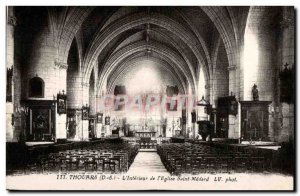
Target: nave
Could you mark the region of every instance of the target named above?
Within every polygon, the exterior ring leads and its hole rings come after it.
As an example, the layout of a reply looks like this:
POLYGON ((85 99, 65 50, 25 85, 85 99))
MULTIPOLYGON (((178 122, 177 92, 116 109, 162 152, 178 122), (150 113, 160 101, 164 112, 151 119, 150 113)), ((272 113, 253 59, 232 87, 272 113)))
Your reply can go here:
POLYGON ((163 164, 157 152, 153 151, 142 151, 137 154, 137 155, 127 174, 132 175, 141 175, 145 174, 158 175, 166 176, 170 175, 163 164))
POLYGON ((128 175, 132 173, 162 173, 167 176, 236 174, 293 176, 295 169, 295 97, 295 8, 291 6, 140 6, 7 6, 6 51, 7 56, 6 109, 6 171, 8 177, 54 175, 58 173, 87 173, 103 175, 128 175))
MULTIPOLYGON (((39 156, 33 161, 28 162, 20 160, 19 165, 14 168, 8 168, 7 173, 7 178, 8 188, 14 184, 19 184, 18 187, 24 190, 36 189, 41 190, 49 189, 46 182, 61 190, 93 190, 97 189, 106 190, 138 190, 142 189, 153 190, 192 190, 222 190, 226 189, 235 190, 247 189, 248 190, 289 190, 293 185, 292 166, 287 165, 289 161, 283 157, 287 149, 269 150, 275 148, 269 147, 263 150, 238 145, 232 146, 214 143, 205 143, 197 141, 190 141, 183 143, 173 143, 166 141, 157 145, 157 149, 152 148, 140 148, 139 144, 121 143, 112 143, 107 141, 95 142, 85 143, 67 146, 64 144, 60 146, 53 145, 51 149, 59 152, 57 153, 49 153, 58 155, 54 160, 52 156, 39 156), (254 162, 257 156, 264 160, 263 162, 254 162), (29 182, 26 186, 18 182, 29 182), (269 182, 262 187, 261 184, 266 181, 269 182), (216 187, 216 183, 217 179, 221 180, 216 187), (37 181, 42 182, 35 186, 37 181), (66 150, 71 147, 73 150, 66 150), (113 181, 108 179, 113 177, 113 181)), ((36 153, 41 155, 41 151, 45 152, 45 147, 35 147, 36 153)), ((8 166, 13 166, 13 163, 9 163, 8 166)))
POLYGON ((200 174, 243 173, 278 173, 291 175, 294 167, 289 163, 293 161, 287 154, 293 153, 290 146, 281 146, 281 147, 269 145, 254 145, 228 144, 216 141, 212 142, 205 142, 198 140, 185 140, 175 142, 171 140, 164 140, 158 143, 153 141, 149 142, 131 141, 119 138, 110 139, 79 143, 78 142, 63 144, 49 144, 29 146, 11 146, 7 145, 8 154, 7 161, 7 175, 26 175, 34 173, 38 174, 59 173, 74 173, 79 172, 84 173, 107 174, 147 174, 178 175, 187 174, 196 175, 200 174), (156 145, 150 144, 156 143, 156 145))

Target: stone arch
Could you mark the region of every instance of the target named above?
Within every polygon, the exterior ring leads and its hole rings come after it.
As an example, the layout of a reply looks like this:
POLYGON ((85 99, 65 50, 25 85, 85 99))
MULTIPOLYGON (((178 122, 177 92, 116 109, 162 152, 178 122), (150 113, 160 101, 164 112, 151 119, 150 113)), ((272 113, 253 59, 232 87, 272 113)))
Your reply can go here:
POLYGON ((218 45, 218 49, 216 50, 216 54, 214 68, 214 73, 212 78, 213 82, 212 81, 213 85, 211 88, 211 92, 212 98, 211 96, 211 101, 216 103, 218 97, 227 96, 229 95, 229 72, 228 67, 229 65, 225 47, 221 39, 218 45))
POLYGON ((78 100, 78 92, 80 88, 81 84, 81 79, 80 62, 79 47, 78 49, 77 39, 74 38, 70 48, 67 63, 68 64, 67 71, 66 79, 67 81, 66 89, 67 93, 67 104, 68 108, 77 108, 81 107, 81 103, 82 104, 80 100, 78 100))
POLYGON ((263 100, 274 100, 274 91, 277 87, 274 78, 276 73, 278 58, 277 52, 278 44, 278 32, 281 32, 279 23, 282 12, 281 7, 272 7, 252 6, 249 11, 244 37, 244 51, 242 68, 243 74, 242 92, 244 100, 251 100, 251 90, 255 82, 261 92, 260 97, 263 100), (258 73, 268 73, 268 77, 265 77, 258 73), (248 50, 255 51, 250 53, 249 54, 248 50), (249 68, 251 65, 251 69, 249 68))
POLYGON ((71 7, 68 11, 65 17, 64 23, 62 28, 61 33, 59 36, 58 47, 58 55, 57 57, 60 62, 66 63, 67 61, 68 53, 72 43, 73 39, 80 28, 82 23, 94 8, 90 6, 86 7, 82 6, 83 7, 71 7))
POLYGON ((206 70, 206 73, 209 77, 211 73, 211 64, 212 64, 210 55, 207 45, 202 37, 198 31, 191 22, 190 19, 185 16, 184 13, 183 13, 178 9, 176 9, 177 11, 182 17, 189 26, 193 31, 193 33, 194 33, 201 44, 207 61, 207 66, 205 66, 206 70))
POLYGON ((202 9, 209 17, 215 25, 218 30, 220 35, 222 39, 225 44, 225 46, 230 65, 237 65, 237 58, 236 53, 237 55, 237 50, 236 39, 231 20, 230 19, 229 14, 225 12, 224 7, 217 7, 205 6, 200 8, 202 8, 202 9))
POLYGON ((193 92, 195 91, 195 78, 190 75, 192 74, 183 68, 187 67, 186 63, 183 59, 178 57, 174 52, 169 50, 163 46, 156 43, 152 43, 149 45, 145 42, 139 42, 132 45, 126 47, 115 53, 113 57, 105 64, 108 66, 104 66, 104 69, 102 75, 98 78, 100 78, 97 88, 99 88, 105 83, 104 81, 110 72, 114 67, 114 66, 118 64, 121 60, 129 55, 138 51, 145 51, 148 49, 160 52, 164 57, 169 59, 174 62, 175 65, 182 71, 189 82, 192 86, 193 92))
MULTIPOLYGON (((145 58, 141 57, 134 57, 124 62, 122 62, 122 63, 117 70, 113 71, 114 75, 114 77, 109 80, 107 86, 108 86, 108 90, 109 94, 111 91, 112 93, 113 87, 118 80, 126 71, 126 69, 127 69, 132 66, 137 66, 137 63, 145 58)), ((186 85, 184 80, 180 74, 175 70, 171 70, 170 68, 171 66, 169 63, 157 58, 153 57, 147 57, 147 60, 149 60, 157 63, 160 64, 163 69, 168 71, 173 79, 174 79, 179 87, 180 93, 183 94, 187 93, 186 85)))
MULTIPOLYGON (((181 45, 181 43, 177 43, 176 40, 171 37, 160 31, 155 29, 151 29, 150 32, 153 32, 159 35, 160 37, 161 35, 163 39, 168 40, 168 44, 170 44, 169 48, 171 48, 175 51, 179 53, 177 54, 182 57, 187 63, 188 64, 192 67, 194 66, 193 62, 189 59, 196 56, 190 56, 192 55, 188 53, 192 53, 192 51, 187 51, 184 46, 181 45)), ((131 37, 132 36, 136 35, 134 34, 127 38, 130 39, 131 37)), ((122 47, 117 48, 120 50, 121 48, 122 47)), ((210 71, 207 71, 207 75, 208 73, 210 71)), ((139 33, 141 32, 138 32, 135 34, 139 33)), ((117 52, 117 49, 116 51, 113 52, 117 52)), ((207 68, 207 66, 204 67, 207 68)))
POLYGON ((90 46, 84 60, 84 64, 87 66, 85 72, 86 75, 89 75, 90 70, 93 63, 96 59, 96 57, 109 41, 118 34, 129 29, 139 25, 148 23, 160 26, 167 29, 171 32, 176 34, 179 38, 186 42, 189 46, 195 53, 195 55, 198 59, 198 62, 202 62, 202 64, 206 64, 198 48, 197 44, 196 44, 198 40, 195 36, 190 34, 190 32, 179 24, 172 20, 162 15, 157 14, 149 16, 142 14, 137 14, 135 15, 126 17, 114 23, 109 25, 108 27, 95 37, 90 46))
POLYGON ((43 98, 44 96, 44 91, 45 85, 43 79, 37 76, 32 78, 29 81, 29 97, 34 98, 43 98))

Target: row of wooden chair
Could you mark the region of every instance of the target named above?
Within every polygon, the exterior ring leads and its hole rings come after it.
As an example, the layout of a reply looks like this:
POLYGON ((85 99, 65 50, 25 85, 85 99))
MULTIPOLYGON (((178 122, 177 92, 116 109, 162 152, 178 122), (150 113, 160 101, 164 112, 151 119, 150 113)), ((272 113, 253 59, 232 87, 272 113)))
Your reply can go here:
POLYGON ((264 157, 252 156, 249 154, 245 154, 237 152, 232 152, 224 151, 208 146, 199 144, 195 145, 177 144, 162 144, 157 149, 162 161, 166 168, 171 174, 192 173, 192 174, 212 172, 215 173, 235 172, 260 171, 264 171, 266 165, 266 161, 264 157))
POLYGON ((157 140, 144 141, 138 140, 135 142, 137 143, 137 147, 141 149, 156 149, 158 144, 157 145, 157 140))
POLYGON ((93 149, 69 150, 63 151, 56 153, 51 153, 47 155, 41 155, 36 159, 29 162, 27 168, 31 171, 54 172, 61 171, 59 172, 80 171, 96 171, 102 173, 115 173, 126 172, 129 168, 138 152, 138 147, 126 144, 119 144, 120 146, 110 149, 103 149, 103 146, 97 146, 101 149, 97 150, 93 149))

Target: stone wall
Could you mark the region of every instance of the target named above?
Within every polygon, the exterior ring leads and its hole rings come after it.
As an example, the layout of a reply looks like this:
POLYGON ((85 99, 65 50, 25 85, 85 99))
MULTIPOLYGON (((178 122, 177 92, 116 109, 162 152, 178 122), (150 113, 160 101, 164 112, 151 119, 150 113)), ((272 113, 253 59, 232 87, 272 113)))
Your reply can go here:
MULTIPOLYGON (((213 66, 210 73, 206 72, 206 96, 214 105, 219 97, 231 95, 231 91, 240 100, 252 100, 251 90, 253 85, 257 84, 261 101, 272 101, 269 118, 270 138, 275 141, 286 141, 294 137, 294 104, 281 103, 279 98, 280 92, 279 72, 284 69, 283 65, 294 66, 294 38, 294 7, 250 7, 246 26, 240 25, 236 26, 236 33, 231 27, 239 18, 232 16, 230 21, 223 8, 202 8, 215 27, 219 34, 215 38, 220 37, 220 43, 217 48, 215 63, 209 64, 213 59, 206 59, 207 65, 200 59, 212 55, 214 46, 210 47, 211 40, 201 40, 201 45, 198 39, 203 39, 199 32, 194 35, 189 27, 195 23, 181 24, 189 18, 174 21, 165 16, 153 14, 149 19, 151 21, 150 44, 156 52, 152 51, 148 58, 155 58, 162 61, 168 59, 164 65, 157 63, 157 67, 159 78, 163 86, 170 85, 182 85, 182 90, 189 91, 184 93, 191 94, 195 86, 190 81, 199 79, 198 72, 202 66, 213 66), (169 43, 164 43, 165 35, 170 37, 169 43), (237 36, 240 32, 244 32, 243 38, 237 36), (160 31, 165 27, 166 32, 153 32, 160 31), (219 15, 214 12, 219 10, 219 15), (165 53, 161 57, 160 53, 165 53), (194 69, 189 70, 189 66, 194 69)), ((58 11, 41 7, 27 8, 8 9, 7 28, 7 68, 13 67, 13 103, 7 103, 6 111, 7 123, 7 141, 17 141, 24 128, 21 115, 16 111, 12 119, 12 115, 20 106, 20 101, 29 99, 46 100, 56 99, 57 93, 64 91, 67 93, 67 108, 80 110, 82 106, 88 104, 93 115, 100 111, 96 106, 96 94, 98 98, 103 94, 99 90, 98 81, 104 80, 101 84, 103 89, 109 85, 125 84, 127 79, 131 78, 133 72, 139 66, 127 66, 119 72, 116 78, 110 77, 110 73, 101 78, 98 69, 94 64, 100 64, 99 71, 103 70, 102 63, 109 66, 120 58, 125 59, 135 53, 143 53, 137 47, 148 49, 148 45, 131 43, 140 40, 127 38, 123 44, 119 36, 127 30, 119 28, 126 24, 119 24, 114 20, 118 18, 121 20, 133 10, 123 8, 129 12, 119 12, 104 25, 105 33, 98 36, 94 43, 99 45, 87 48, 89 43, 79 43, 82 37, 78 39, 73 37, 80 34, 80 26, 91 10, 87 8, 70 8, 70 14, 65 19, 62 10, 58 11), (29 97, 28 83, 32 77, 41 77, 44 82, 44 97, 40 98, 29 97), (99 58, 94 55, 99 55, 98 46, 104 51, 105 55, 111 51, 111 56, 122 53, 111 60, 109 56, 100 56, 104 62, 95 63, 99 58), (82 49, 87 52, 92 52, 88 55, 82 54, 82 49), (15 17, 21 21, 15 23, 15 17), (113 24, 112 29, 105 29, 113 24), (123 51, 125 47, 131 52, 123 51), (111 36, 109 32, 115 33, 111 36)), ((55 123, 57 139, 66 139, 66 114, 56 115, 55 123)), ((229 116, 229 138, 240 138, 239 114, 235 116, 229 116)), ((88 140, 88 120, 83 120, 79 118, 76 133, 77 140, 88 140)), ((187 111, 188 115, 187 124, 187 130, 191 130, 195 136, 196 125, 191 123, 191 111, 187 111)), ((144 25, 144 21, 139 21, 141 16, 146 20, 145 13, 126 18, 126 20, 132 19, 140 26, 144 25)), ((125 20, 128 29, 138 27, 125 20)), ((96 132, 101 132, 103 126, 99 124, 96 132)), ((87 34, 88 29, 83 30, 87 34)), ((89 41, 87 37, 84 41, 89 41)))

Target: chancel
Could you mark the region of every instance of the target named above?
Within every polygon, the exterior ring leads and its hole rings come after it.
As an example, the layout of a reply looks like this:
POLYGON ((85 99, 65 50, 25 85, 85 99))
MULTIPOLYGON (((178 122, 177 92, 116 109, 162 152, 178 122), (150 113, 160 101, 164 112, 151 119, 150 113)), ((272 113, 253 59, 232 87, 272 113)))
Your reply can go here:
POLYGON ((66 171, 71 172, 134 173, 139 171, 160 172, 174 175, 216 172, 267 172, 292 175, 294 171, 294 145, 295 117, 294 98, 295 42, 294 7, 239 6, 169 7, 154 6, 122 7, 79 6, 65 7, 38 7, 8 6, 7 11, 7 57, 6 116, 7 174, 35 172, 37 173, 66 171))

